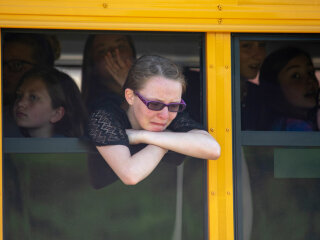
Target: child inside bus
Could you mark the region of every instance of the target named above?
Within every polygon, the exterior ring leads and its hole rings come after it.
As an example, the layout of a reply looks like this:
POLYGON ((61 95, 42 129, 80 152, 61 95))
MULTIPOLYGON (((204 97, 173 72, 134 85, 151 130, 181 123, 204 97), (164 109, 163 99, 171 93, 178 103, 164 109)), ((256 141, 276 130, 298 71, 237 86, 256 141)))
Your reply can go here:
POLYGON ((318 107, 318 103, 319 85, 315 75, 315 70, 311 58, 309 54, 300 49, 293 47, 287 47, 278 50, 270 54, 265 60, 261 68, 260 77, 261 99, 262 103, 261 110, 261 120, 259 126, 261 130, 299 131, 312 131, 319 130, 316 123, 316 111, 318 107))
POLYGON ((86 42, 84 51, 82 69, 82 85, 81 90, 83 98, 89 112, 104 102, 105 98, 112 98, 116 101, 120 100, 119 96, 121 96, 121 90, 133 61, 136 57, 135 49, 133 45, 133 42, 129 35, 115 34, 103 34, 99 35, 90 35, 86 42))
POLYGON ((24 136, 29 137, 39 137, 43 138, 54 137, 79 137, 83 135, 86 118, 86 111, 81 98, 80 92, 73 79, 66 74, 53 68, 34 68, 25 74, 20 81, 16 93, 16 97, 13 109, 14 118, 16 123, 21 130, 24 136))
POLYGON ((3 43, 3 108, 4 124, 3 133, 5 137, 22 137, 22 136, 14 121, 12 114, 12 109, 14 102, 16 89, 19 82, 24 73, 36 66, 39 67, 53 67, 55 59, 59 57, 59 44, 55 37, 42 34, 28 33, 14 33, 8 32, 4 34, 3 43))
POLYGON ((240 41, 240 77, 241 99, 241 120, 242 130, 256 130, 257 126, 256 127, 258 117, 257 113, 260 106, 258 101, 259 97, 259 86, 257 81, 257 77, 261 66, 265 57, 266 53, 266 43, 263 41, 244 41, 240 41))
POLYGON ((120 105, 113 101, 105 102, 104 106, 96 110, 91 114, 89 122, 89 136, 105 160, 124 184, 132 185, 136 184, 148 176, 156 167, 167 152, 169 150, 194 157, 205 159, 217 159, 220 155, 220 147, 216 140, 198 124, 182 113, 186 105, 181 97, 186 85, 184 77, 176 64, 165 58, 158 56, 143 56, 136 61, 130 70, 124 88, 125 103, 120 105), (135 144, 143 148, 134 149, 135 144))

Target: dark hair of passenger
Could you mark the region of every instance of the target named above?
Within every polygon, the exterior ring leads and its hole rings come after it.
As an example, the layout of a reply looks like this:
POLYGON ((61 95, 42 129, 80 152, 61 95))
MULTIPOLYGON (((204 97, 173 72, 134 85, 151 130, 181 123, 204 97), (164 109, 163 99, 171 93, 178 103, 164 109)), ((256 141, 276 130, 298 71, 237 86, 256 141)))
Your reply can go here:
MULTIPOLYGON (((310 55, 306 52, 298 48, 289 46, 275 51, 266 57, 261 67, 260 72, 259 80, 260 84, 261 110, 259 118, 259 130, 271 130, 272 124, 278 116, 285 117, 298 117, 295 113, 296 108, 289 103, 286 99, 284 95, 283 91, 280 85, 278 77, 281 71, 288 63, 288 62, 296 57, 302 56, 306 56, 312 65, 312 61, 310 55)), ((314 116, 313 115, 314 111, 312 109, 308 117, 309 120, 313 120, 314 116)))
MULTIPOLYGON (((90 99, 94 98, 96 96, 97 92, 101 92, 101 89, 105 88, 100 84, 100 83, 94 68, 95 64, 93 53, 94 53, 93 48, 93 44, 96 36, 99 36, 97 35, 89 35, 87 39, 85 44, 83 56, 82 71, 82 77, 81 92, 83 100, 86 106, 89 107, 89 105, 90 99)), ((135 48, 134 46, 132 38, 128 35, 125 35, 133 53, 134 59, 136 56, 135 48)))
POLYGON ((154 55, 145 55, 136 60, 133 65, 129 71, 127 79, 123 87, 123 91, 127 88, 137 91, 141 89, 148 80, 149 79, 156 76, 161 76, 171 80, 177 81, 181 83, 182 89, 182 93, 184 93, 186 89, 186 81, 181 68, 170 60, 166 58, 160 56, 154 55))
POLYGON ((63 118, 59 121, 54 124, 54 134, 62 135, 68 137, 80 137, 84 134, 84 130, 87 120, 87 116, 86 109, 82 101, 80 91, 74 80, 70 76, 65 73, 58 70, 54 68, 34 68, 26 73, 19 82, 18 89, 26 79, 35 78, 40 78, 44 82, 52 102, 52 106, 54 109, 62 106, 65 111, 63 118))
POLYGON ((12 43, 16 42, 28 45, 29 46, 33 49, 33 58, 38 66, 46 66, 53 67, 55 58, 55 53, 53 47, 50 42, 49 40, 49 36, 43 34, 31 33, 4 33, 3 49, 7 43, 12 43))

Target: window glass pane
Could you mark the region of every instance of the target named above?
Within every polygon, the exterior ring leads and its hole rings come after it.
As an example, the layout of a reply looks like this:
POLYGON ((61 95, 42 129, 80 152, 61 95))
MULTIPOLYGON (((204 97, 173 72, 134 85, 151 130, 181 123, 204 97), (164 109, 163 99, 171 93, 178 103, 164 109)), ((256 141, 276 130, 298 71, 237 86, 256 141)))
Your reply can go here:
POLYGON ((251 147, 242 147, 241 176, 241 203, 240 208, 242 223, 240 223, 243 239, 319 239, 320 235, 320 210, 319 206, 320 196, 320 185, 319 170, 320 164, 319 157, 320 147, 311 148, 305 147, 251 147))
POLYGON ((239 74, 241 94, 241 130, 248 130, 279 131, 319 131, 319 95, 320 41, 300 41, 284 40, 280 41, 272 40, 240 40, 239 45, 239 60, 240 58, 239 74))
POLYGON ((4 239, 131 239, 171 239, 175 231, 179 231, 179 223, 183 228, 183 239, 198 239, 203 237, 202 227, 203 223, 202 174, 202 165, 200 161, 190 159, 185 162, 184 173, 178 171, 170 164, 163 162, 146 180, 135 186, 125 186, 120 180, 100 189, 94 189, 92 177, 88 173, 87 154, 4 154, 4 239), (182 200, 177 200, 177 191, 184 191, 182 200), (177 184, 177 177, 184 179, 181 184, 177 184))

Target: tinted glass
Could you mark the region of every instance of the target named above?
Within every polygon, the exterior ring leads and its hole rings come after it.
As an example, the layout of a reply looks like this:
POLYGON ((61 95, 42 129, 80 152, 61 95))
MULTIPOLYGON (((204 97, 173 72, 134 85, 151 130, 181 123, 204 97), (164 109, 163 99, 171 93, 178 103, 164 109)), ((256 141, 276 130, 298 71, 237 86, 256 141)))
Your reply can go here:
POLYGON ((320 165, 319 158, 320 148, 292 147, 242 147, 242 164, 241 207, 243 222, 242 228, 244 239, 318 239, 320 236, 320 210, 319 206, 320 196, 320 165))
POLYGON ((240 62, 239 70, 241 109, 241 124, 242 130, 284 131, 319 131, 317 119, 319 104, 319 70, 320 41, 306 42, 301 41, 249 40, 239 40, 239 58, 240 62))

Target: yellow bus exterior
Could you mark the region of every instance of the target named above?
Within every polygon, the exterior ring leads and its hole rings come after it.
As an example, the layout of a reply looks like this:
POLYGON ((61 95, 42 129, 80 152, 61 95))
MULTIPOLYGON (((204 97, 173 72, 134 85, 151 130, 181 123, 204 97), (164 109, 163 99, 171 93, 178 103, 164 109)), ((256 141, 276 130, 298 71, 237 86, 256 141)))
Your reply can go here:
MULTIPOLYGON (((320 0, 222 0, 218 1, 212 0, 95 0, 84 0, 80 1, 70 0, 31 0, 27 1, 21 0, 10 1, 6 0, 0 0, 0 28, 67 29, 97 30, 163 31, 186 32, 206 32, 207 112, 208 131, 220 142, 222 149, 222 154, 218 161, 208 161, 208 197, 208 224, 210 240, 234 240, 232 149, 231 62, 231 32, 256 33, 320 33, 320 0)), ((2 233, 2 216, 0 227, 2 233)), ((2 212, 2 200, 0 208, 2 212)))

